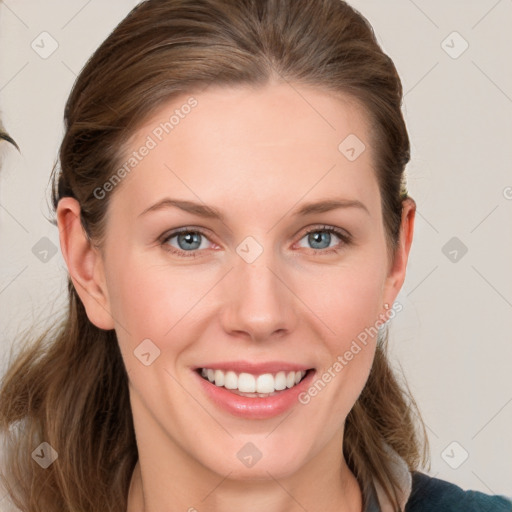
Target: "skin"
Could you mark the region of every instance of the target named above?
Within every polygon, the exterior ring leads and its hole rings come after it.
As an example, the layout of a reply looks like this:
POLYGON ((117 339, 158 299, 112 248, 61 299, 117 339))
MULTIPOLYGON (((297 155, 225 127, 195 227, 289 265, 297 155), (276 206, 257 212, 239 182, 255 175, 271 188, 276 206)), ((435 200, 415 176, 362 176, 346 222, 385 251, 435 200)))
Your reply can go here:
MULTIPOLYGON (((344 421, 365 384, 375 354, 375 337, 306 405, 296 403, 290 411, 273 418, 252 420, 236 417, 217 408, 202 391, 190 369, 202 363, 226 360, 282 360, 308 365, 320 375, 350 348, 351 342, 385 312, 384 303, 392 305, 403 284, 413 234, 415 207, 413 199, 404 202, 399 246, 393 260, 389 259, 367 120, 361 108, 349 98, 308 87, 274 83, 261 89, 214 87, 194 96, 199 104, 137 166, 111 194, 107 220, 106 242, 101 252, 87 242, 79 222, 79 205, 73 198, 62 198, 57 211, 63 255, 91 322, 103 329, 115 329, 129 377, 130 395, 139 452, 129 494, 128 512, 157 512, 172 510, 271 512, 312 510, 361 511, 363 495, 342 454, 344 421), (141 212, 166 196, 214 205, 225 215, 224 223, 170 207, 138 217, 141 212), (346 208, 299 217, 292 213, 304 203, 333 197, 361 201, 368 209, 346 208), (162 244, 157 239, 175 228, 190 227, 206 230, 200 245, 175 237, 162 244), (367 149, 352 163, 337 148, 349 134, 357 134, 367 149), (147 337, 162 351, 150 366, 143 365, 132 352, 147 337), (235 248, 249 235, 263 247, 263 252, 250 264, 238 255, 235 248), (249 441, 261 451, 263 457, 249 469, 235 455, 249 441), (335 235, 322 232, 323 225, 337 227, 353 235, 349 245, 335 235), (197 253, 195 258, 171 254, 165 247, 197 253), (318 227, 317 246, 305 229, 318 227)), ((130 140, 127 153, 137 150, 156 127, 189 99, 187 94, 163 106, 130 140)))

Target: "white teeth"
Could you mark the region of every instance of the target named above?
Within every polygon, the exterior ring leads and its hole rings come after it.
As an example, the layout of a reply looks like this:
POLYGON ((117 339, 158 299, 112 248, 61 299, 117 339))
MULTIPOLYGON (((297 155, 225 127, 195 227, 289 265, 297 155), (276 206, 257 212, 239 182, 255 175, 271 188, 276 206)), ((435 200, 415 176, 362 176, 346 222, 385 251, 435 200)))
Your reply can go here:
POLYGON ((256 391, 256 381, 254 376, 250 374, 246 373, 241 373, 238 378, 238 390, 242 392, 251 393, 256 391))
POLYGON ((275 383, 274 382, 274 386, 276 390, 282 390, 286 389, 286 375, 284 371, 279 371, 276 375, 274 379, 275 383))
POLYGON ((231 371, 228 371, 225 375, 224 387, 228 389, 237 389, 238 383, 238 378, 235 372, 231 371))
POLYGON ((256 391, 259 393, 270 393, 275 391, 274 377, 270 374, 264 374, 258 376, 256 382, 256 391))
POLYGON ((256 396, 264 396, 275 393, 275 391, 281 391, 287 388, 291 388, 299 383, 305 375, 307 371, 289 371, 291 372, 280 371, 274 374, 269 373, 258 375, 254 375, 247 373, 242 373, 238 374, 233 371, 227 371, 202 368, 201 375, 206 378, 212 383, 219 387, 224 387, 230 390, 236 390, 242 393, 252 393, 256 396))
POLYGON ((224 372, 223 372, 219 370, 215 370, 214 377, 215 375, 215 385, 220 387, 224 385, 225 378, 224 377, 224 372))

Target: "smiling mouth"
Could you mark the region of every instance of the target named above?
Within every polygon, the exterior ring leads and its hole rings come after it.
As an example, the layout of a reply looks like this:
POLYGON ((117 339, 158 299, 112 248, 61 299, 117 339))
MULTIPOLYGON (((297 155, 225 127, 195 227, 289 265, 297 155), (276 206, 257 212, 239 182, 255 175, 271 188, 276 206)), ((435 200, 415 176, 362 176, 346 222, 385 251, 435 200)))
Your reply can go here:
POLYGON ((273 396, 281 392, 294 387, 302 381, 313 369, 298 371, 280 371, 272 373, 266 373, 257 375, 249 373, 207 368, 199 368, 195 370, 201 377, 217 387, 222 387, 235 394, 246 397, 261 398, 273 396))

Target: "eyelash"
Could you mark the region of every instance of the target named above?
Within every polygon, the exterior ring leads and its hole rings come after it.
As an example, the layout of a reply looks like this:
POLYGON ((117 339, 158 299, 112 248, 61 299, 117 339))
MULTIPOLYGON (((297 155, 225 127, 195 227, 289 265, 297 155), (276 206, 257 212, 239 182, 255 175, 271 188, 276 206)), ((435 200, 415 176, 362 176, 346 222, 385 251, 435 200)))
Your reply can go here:
MULTIPOLYGON (((191 227, 184 227, 175 230, 170 233, 163 235, 163 237, 160 241, 161 246, 167 251, 173 254, 184 257, 197 257, 198 250, 190 251, 185 251, 169 246, 167 242, 176 236, 183 233, 190 233, 199 234, 208 239, 208 237, 204 231, 191 227)), ((352 237, 345 232, 331 226, 327 226, 317 226, 310 229, 301 236, 300 240, 311 233, 325 232, 333 233, 342 240, 342 245, 346 246, 352 244, 352 237)), ((330 248, 326 249, 309 249, 317 253, 330 254, 339 252, 340 248, 330 248)))

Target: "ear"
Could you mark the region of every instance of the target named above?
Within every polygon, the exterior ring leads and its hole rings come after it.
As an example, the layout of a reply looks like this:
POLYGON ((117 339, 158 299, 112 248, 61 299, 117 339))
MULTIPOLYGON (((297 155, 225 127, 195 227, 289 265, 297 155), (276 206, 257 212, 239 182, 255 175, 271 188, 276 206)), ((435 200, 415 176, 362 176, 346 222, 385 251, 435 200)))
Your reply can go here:
POLYGON ((416 203, 412 198, 408 197, 403 201, 403 205, 400 230, 400 235, 398 245, 395 251, 394 258, 390 265, 384 288, 383 301, 385 303, 393 304, 402 286, 405 279, 407 263, 413 238, 414 224, 416 209, 416 203))
POLYGON ((77 200, 70 197, 65 197, 59 200, 57 210, 57 219, 61 250, 74 286, 85 308, 89 320, 100 329, 109 330, 114 328, 114 321, 110 313, 110 308, 105 278, 103 261, 100 253, 97 248, 93 247, 82 226, 80 219, 80 206, 77 200))

